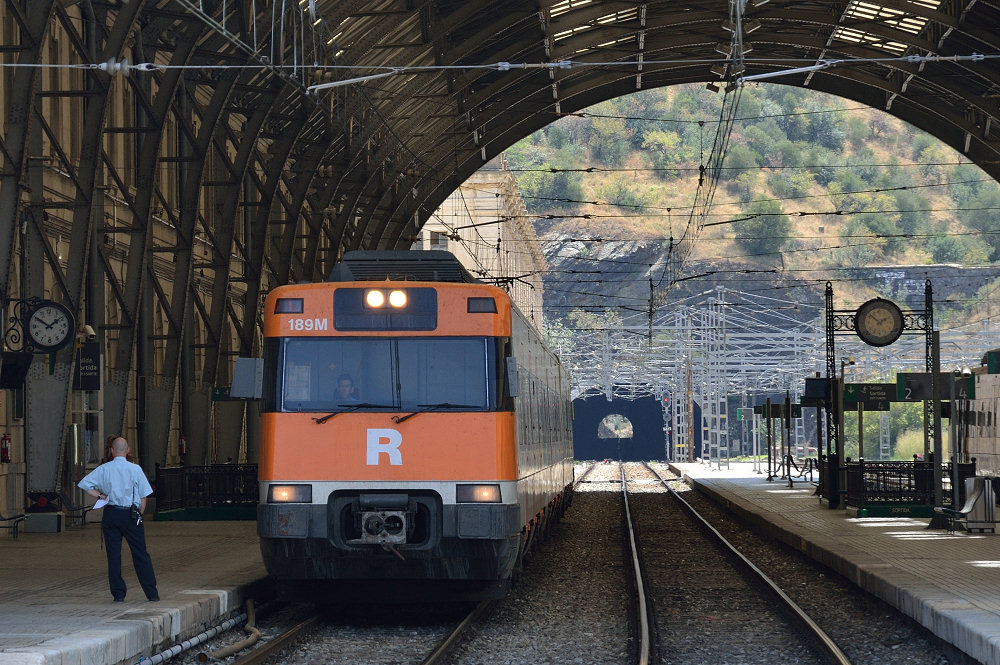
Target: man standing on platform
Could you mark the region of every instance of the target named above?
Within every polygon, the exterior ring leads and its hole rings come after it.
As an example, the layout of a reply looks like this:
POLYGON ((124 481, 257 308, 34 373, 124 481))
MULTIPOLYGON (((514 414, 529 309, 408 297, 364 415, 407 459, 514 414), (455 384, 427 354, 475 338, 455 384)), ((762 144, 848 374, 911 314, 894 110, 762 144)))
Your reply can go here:
POLYGON ((148 600, 159 601, 155 576, 150 556, 147 552, 142 517, 146 504, 146 497, 152 494, 152 489, 140 466, 126 460, 129 450, 127 442, 123 437, 115 437, 111 444, 113 459, 99 466, 81 480, 77 485, 95 498, 106 501, 102 521, 102 529, 107 557, 109 585, 115 602, 123 602, 126 594, 126 585, 121 573, 121 543, 123 536, 130 548, 136 574, 148 600))

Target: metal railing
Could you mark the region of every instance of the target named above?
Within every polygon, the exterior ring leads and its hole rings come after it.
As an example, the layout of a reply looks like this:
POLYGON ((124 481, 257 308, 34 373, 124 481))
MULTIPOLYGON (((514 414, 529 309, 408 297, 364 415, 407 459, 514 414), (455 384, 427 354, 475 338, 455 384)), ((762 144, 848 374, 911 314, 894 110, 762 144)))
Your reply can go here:
POLYGON ((155 496, 157 500, 157 511, 186 508, 243 505, 257 504, 259 495, 257 476, 257 464, 216 464, 203 466, 157 467, 155 482, 155 496))
MULTIPOLYGON (((847 505, 859 508, 867 506, 893 504, 934 505, 934 461, 873 461, 859 460, 845 462, 847 505)), ((960 492, 959 503, 964 502, 964 479, 975 476, 975 463, 960 463, 958 467, 958 485, 960 492)), ((952 493, 950 489, 951 462, 941 465, 942 483, 949 482, 949 488, 942 488, 942 503, 946 506, 952 506, 952 493)))

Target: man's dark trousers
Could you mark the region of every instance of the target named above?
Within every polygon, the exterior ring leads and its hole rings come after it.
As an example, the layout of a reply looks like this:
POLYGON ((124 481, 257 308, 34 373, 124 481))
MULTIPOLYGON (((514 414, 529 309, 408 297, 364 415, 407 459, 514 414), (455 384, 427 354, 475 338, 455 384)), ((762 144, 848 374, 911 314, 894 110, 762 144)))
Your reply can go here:
POLYGON ((126 593, 126 585, 121 573, 121 543, 123 536, 130 548, 134 567, 139 581, 147 598, 153 599, 158 597, 155 575, 150 557, 147 551, 143 524, 137 524, 131 509, 109 506, 105 507, 102 519, 102 527, 108 563, 108 574, 110 590, 114 598, 124 598, 126 593))

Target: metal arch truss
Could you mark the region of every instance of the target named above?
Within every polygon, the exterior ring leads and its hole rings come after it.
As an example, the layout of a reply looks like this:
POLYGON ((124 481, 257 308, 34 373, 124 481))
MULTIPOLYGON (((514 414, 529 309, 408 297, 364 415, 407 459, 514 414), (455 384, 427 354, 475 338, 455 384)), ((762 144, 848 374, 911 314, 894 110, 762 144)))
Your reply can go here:
POLYGON ((0 16, 11 29, 6 87, 0 204, 0 289, 6 302, 45 295, 70 307, 79 322, 99 331, 106 371, 100 398, 72 394, 73 348, 54 353, 46 368, 37 362, 27 374, 25 436, 28 459, 27 491, 55 491, 63 484, 65 421, 51 415, 102 412, 101 431, 134 433, 133 446, 147 471, 176 457, 179 434, 186 434, 188 464, 237 457, 245 445, 241 403, 215 408, 212 388, 229 383, 230 357, 259 353, 259 314, 264 293, 278 283, 323 277, 337 245, 321 211, 330 203, 310 187, 329 140, 330 110, 304 91, 318 67, 328 64, 330 32, 316 4, 169 0, 114 3, 0 3, 0 16), (129 62, 149 65, 129 70, 129 62))
MULTIPOLYGON (((572 397, 602 395, 607 399, 636 399, 653 395, 663 403, 665 431, 670 431, 668 457, 674 460, 688 460, 694 451, 691 439, 694 428, 702 428, 702 457, 724 464, 735 427, 736 408, 788 397, 798 403, 804 388, 804 379, 820 375, 825 367, 825 324, 821 315, 805 323, 781 312, 782 304, 755 294, 719 289, 713 297, 700 304, 667 306, 659 311, 652 326, 634 325, 569 331, 550 325, 546 334, 572 377, 572 397), (696 419, 695 404, 701 417, 696 419)), ((920 337, 908 336, 887 347, 870 347, 854 337, 840 341, 841 352, 856 359, 850 375, 856 381, 894 381, 896 372, 926 371, 925 345, 920 337)), ((978 366, 986 349, 1000 347, 1000 331, 985 323, 975 329, 947 330, 940 333, 943 367, 978 366)), ((880 432, 880 447, 888 451, 888 434, 880 432)), ((798 446, 805 432, 798 426, 794 434, 798 446)), ((750 432, 740 437, 743 446, 749 448, 750 432)))
MULTIPOLYGON (((0 8, 6 31, 0 162, 0 295, 10 299, 44 295, 67 305, 106 342, 106 380, 102 408, 105 432, 138 431, 139 458, 151 474, 153 463, 166 461, 179 430, 188 436, 188 464, 230 457, 240 436, 217 438, 213 432, 245 432, 241 422, 213 423, 212 388, 228 385, 231 356, 256 353, 262 294, 279 283, 321 279, 345 249, 405 249, 431 213, 465 179, 518 140, 559 118, 633 91, 710 80, 712 65, 742 65, 745 76, 781 74, 781 82, 835 94, 885 110, 938 137, 995 176, 1000 175, 996 66, 1000 31, 993 3, 948 0, 934 10, 917 2, 880 4, 772 0, 743 6, 740 54, 716 53, 732 1, 716 0, 697 6, 662 0, 627 7, 611 1, 541 3, 531 0, 401 3, 394 0, 152 0, 72 2, 6 0, 0 8), (355 82, 321 90, 322 83, 355 82), (801 63, 825 65, 804 72, 801 63)), ((28 489, 58 488, 66 421, 50 414, 67 413, 74 356, 68 348, 29 373, 27 433, 30 447, 28 489)), ((654 362, 657 343, 650 334, 648 361, 654 362)))

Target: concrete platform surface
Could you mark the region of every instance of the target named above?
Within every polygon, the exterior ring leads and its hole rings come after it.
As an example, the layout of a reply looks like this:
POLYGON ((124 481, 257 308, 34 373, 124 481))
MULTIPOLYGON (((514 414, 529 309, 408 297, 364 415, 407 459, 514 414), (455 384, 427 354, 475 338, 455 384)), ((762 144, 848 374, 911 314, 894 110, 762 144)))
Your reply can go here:
POLYGON ((762 532, 782 541, 822 563, 917 621, 942 639, 986 665, 1000 665, 1000 535, 928 529, 930 518, 853 518, 843 509, 831 510, 814 495, 814 486, 797 479, 789 489, 787 480, 766 481, 766 475, 756 474, 751 463, 731 463, 729 468, 718 469, 705 464, 676 464, 670 465, 688 480, 758 526, 762 532))
POLYGON ((243 609, 246 598, 266 577, 259 549, 255 522, 158 522, 146 520, 146 536, 157 579, 160 602, 147 601, 135 575, 127 545, 123 543, 122 572, 129 589, 124 603, 114 603, 108 587, 106 560, 99 522, 55 533, 21 533, 16 541, 8 531, 0 531, 0 665, 97 665, 134 664, 199 633, 243 609))

